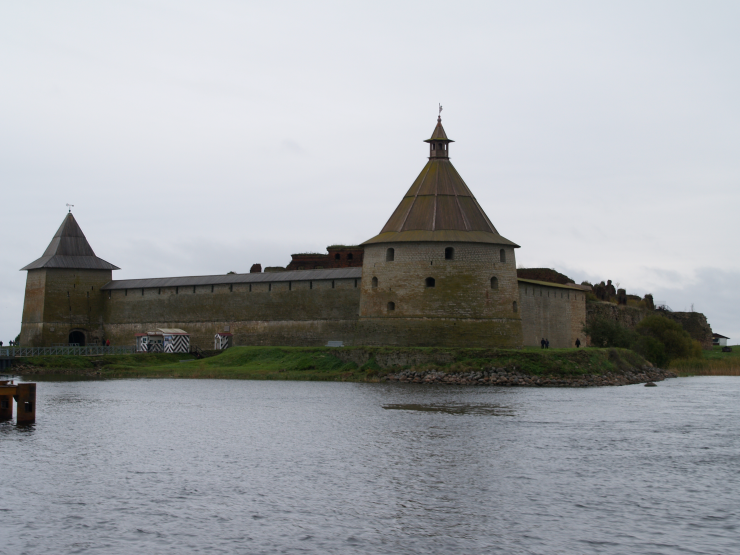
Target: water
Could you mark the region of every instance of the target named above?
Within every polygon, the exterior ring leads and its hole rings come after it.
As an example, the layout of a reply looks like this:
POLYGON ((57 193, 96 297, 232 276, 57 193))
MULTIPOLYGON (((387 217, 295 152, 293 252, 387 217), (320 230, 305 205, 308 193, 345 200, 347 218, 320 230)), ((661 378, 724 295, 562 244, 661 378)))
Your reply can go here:
POLYGON ((738 430, 739 378, 710 377, 667 380, 654 389, 637 386, 585 389, 485 388, 384 384, 185 380, 40 382, 36 426, 24 429, 11 424, 0 424, 0 553, 37 553, 452 554, 504 553, 509 554, 605 553, 610 554, 740 554, 740 434, 738 430))

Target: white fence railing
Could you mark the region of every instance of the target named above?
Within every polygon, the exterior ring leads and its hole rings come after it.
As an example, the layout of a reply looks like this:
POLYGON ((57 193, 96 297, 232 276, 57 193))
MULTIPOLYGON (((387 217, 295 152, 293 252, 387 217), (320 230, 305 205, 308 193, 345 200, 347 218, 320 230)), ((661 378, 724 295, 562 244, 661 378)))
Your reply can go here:
POLYGON ((108 355, 131 354, 136 353, 135 346, 63 346, 41 347, 22 347, 11 346, 11 347, 0 347, 0 357, 16 357, 39 356, 74 355, 108 355))

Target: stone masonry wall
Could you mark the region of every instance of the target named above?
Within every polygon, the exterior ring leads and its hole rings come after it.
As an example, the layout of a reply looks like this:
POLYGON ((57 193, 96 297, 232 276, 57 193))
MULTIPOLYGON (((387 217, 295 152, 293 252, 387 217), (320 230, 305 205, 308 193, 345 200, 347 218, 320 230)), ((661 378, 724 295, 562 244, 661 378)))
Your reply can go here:
POLYGON ((39 269, 28 272, 21 333, 21 344, 28 346, 39 346, 68 342, 70 331, 79 330, 85 334, 87 343, 98 341, 102 339, 103 307, 104 299, 100 288, 110 281, 113 273, 109 270, 89 270, 39 269))
POLYGON ((520 316, 514 309, 513 303, 518 300, 517 290, 516 267, 513 248, 506 248, 506 262, 499 262, 499 246, 480 243, 399 243, 395 244, 371 245, 365 248, 360 317, 514 318, 518 320, 520 316), (454 258, 450 261, 445 259, 445 247, 454 247, 454 258), (394 261, 386 262, 386 250, 394 247, 394 261), (425 278, 435 278, 435 287, 429 287, 425 285, 425 278), (393 314, 388 314, 387 305, 389 301, 396 304, 393 314), (497 289, 491 289, 491 277, 497 277, 497 289), (373 287, 373 276, 378 279, 378 287, 373 287))
POLYGON ((580 339, 581 345, 585 347, 587 343, 587 337, 582 331, 586 318, 586 305, 585 292, 555 287, 550 287, 524 283, 519 284, 519 293, 522 310, 522 328, 524 345, 539 347, 542 338, 548 339, 551 347, 556 348, 575 347, 575 339, 580 339))
POLYGON ((214 333, 221 331, 231 331, 236 345, 318 345, 335 339, 333 329, 344 329, 358 318, 360 279, 327 280, 223 285, 210 285, 105 291, 105 335, 115 344, 134 344, 134 334, 162 327, 180 328, 191 333, 191 342, 202 346, 212 345, 214 333))
POLYGON ((360 308, 360 331, 370 344, 408 345, 487 346, 521 347, 521 318, 519 306, 514 249, 510 247, 480 243, 415 243, 404 242, 372 245, 365 247, 360 308), (449 247, 454 249, 453 259, 445 259, 445 250, 449 247), (394 248, 393 261, 386 261, 388 248, 394 248), (426 278, 434 278, 434 287, 427 286, 426 278), (500 251, 503 247, 505 254, 505 262, 500 261, 500 251), (490 283, 495 276, 496 280, 495 289, 490 283), (390 310, 389 303, 394 303, 394 308, 390 310))

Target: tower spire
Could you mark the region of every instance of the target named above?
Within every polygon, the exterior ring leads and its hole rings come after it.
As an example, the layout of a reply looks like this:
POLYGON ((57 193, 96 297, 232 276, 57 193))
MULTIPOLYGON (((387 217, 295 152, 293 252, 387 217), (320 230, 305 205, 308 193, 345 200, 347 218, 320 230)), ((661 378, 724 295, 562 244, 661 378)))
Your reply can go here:
POLYGON ((442 106, 440 103, 439 108, 439 112, 436 126, 430 139, 425 140, 430 146, 430 150, 429 159, 449 159, 449 143, 454 142, 447 137, 441 122, 441 116, 442 106))

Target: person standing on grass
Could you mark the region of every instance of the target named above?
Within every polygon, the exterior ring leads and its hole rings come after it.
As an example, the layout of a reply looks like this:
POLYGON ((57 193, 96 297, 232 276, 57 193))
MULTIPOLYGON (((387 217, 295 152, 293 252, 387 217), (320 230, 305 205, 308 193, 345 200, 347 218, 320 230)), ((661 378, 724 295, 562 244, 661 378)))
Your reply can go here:
POLYGON ((580 340, 581 339, 577 338, 575 344, 576 348, 579 348, 581 344, 580 340))
POLYGON ((545 342, 545 348, 548 349, 549 349, 549 343, 550 345, 549 339, 546 339, 545 342))
POLYGON ((544 338, 542 338, 541 343, 541 348, 544 349, 545 347, 546 342, 544 338))

